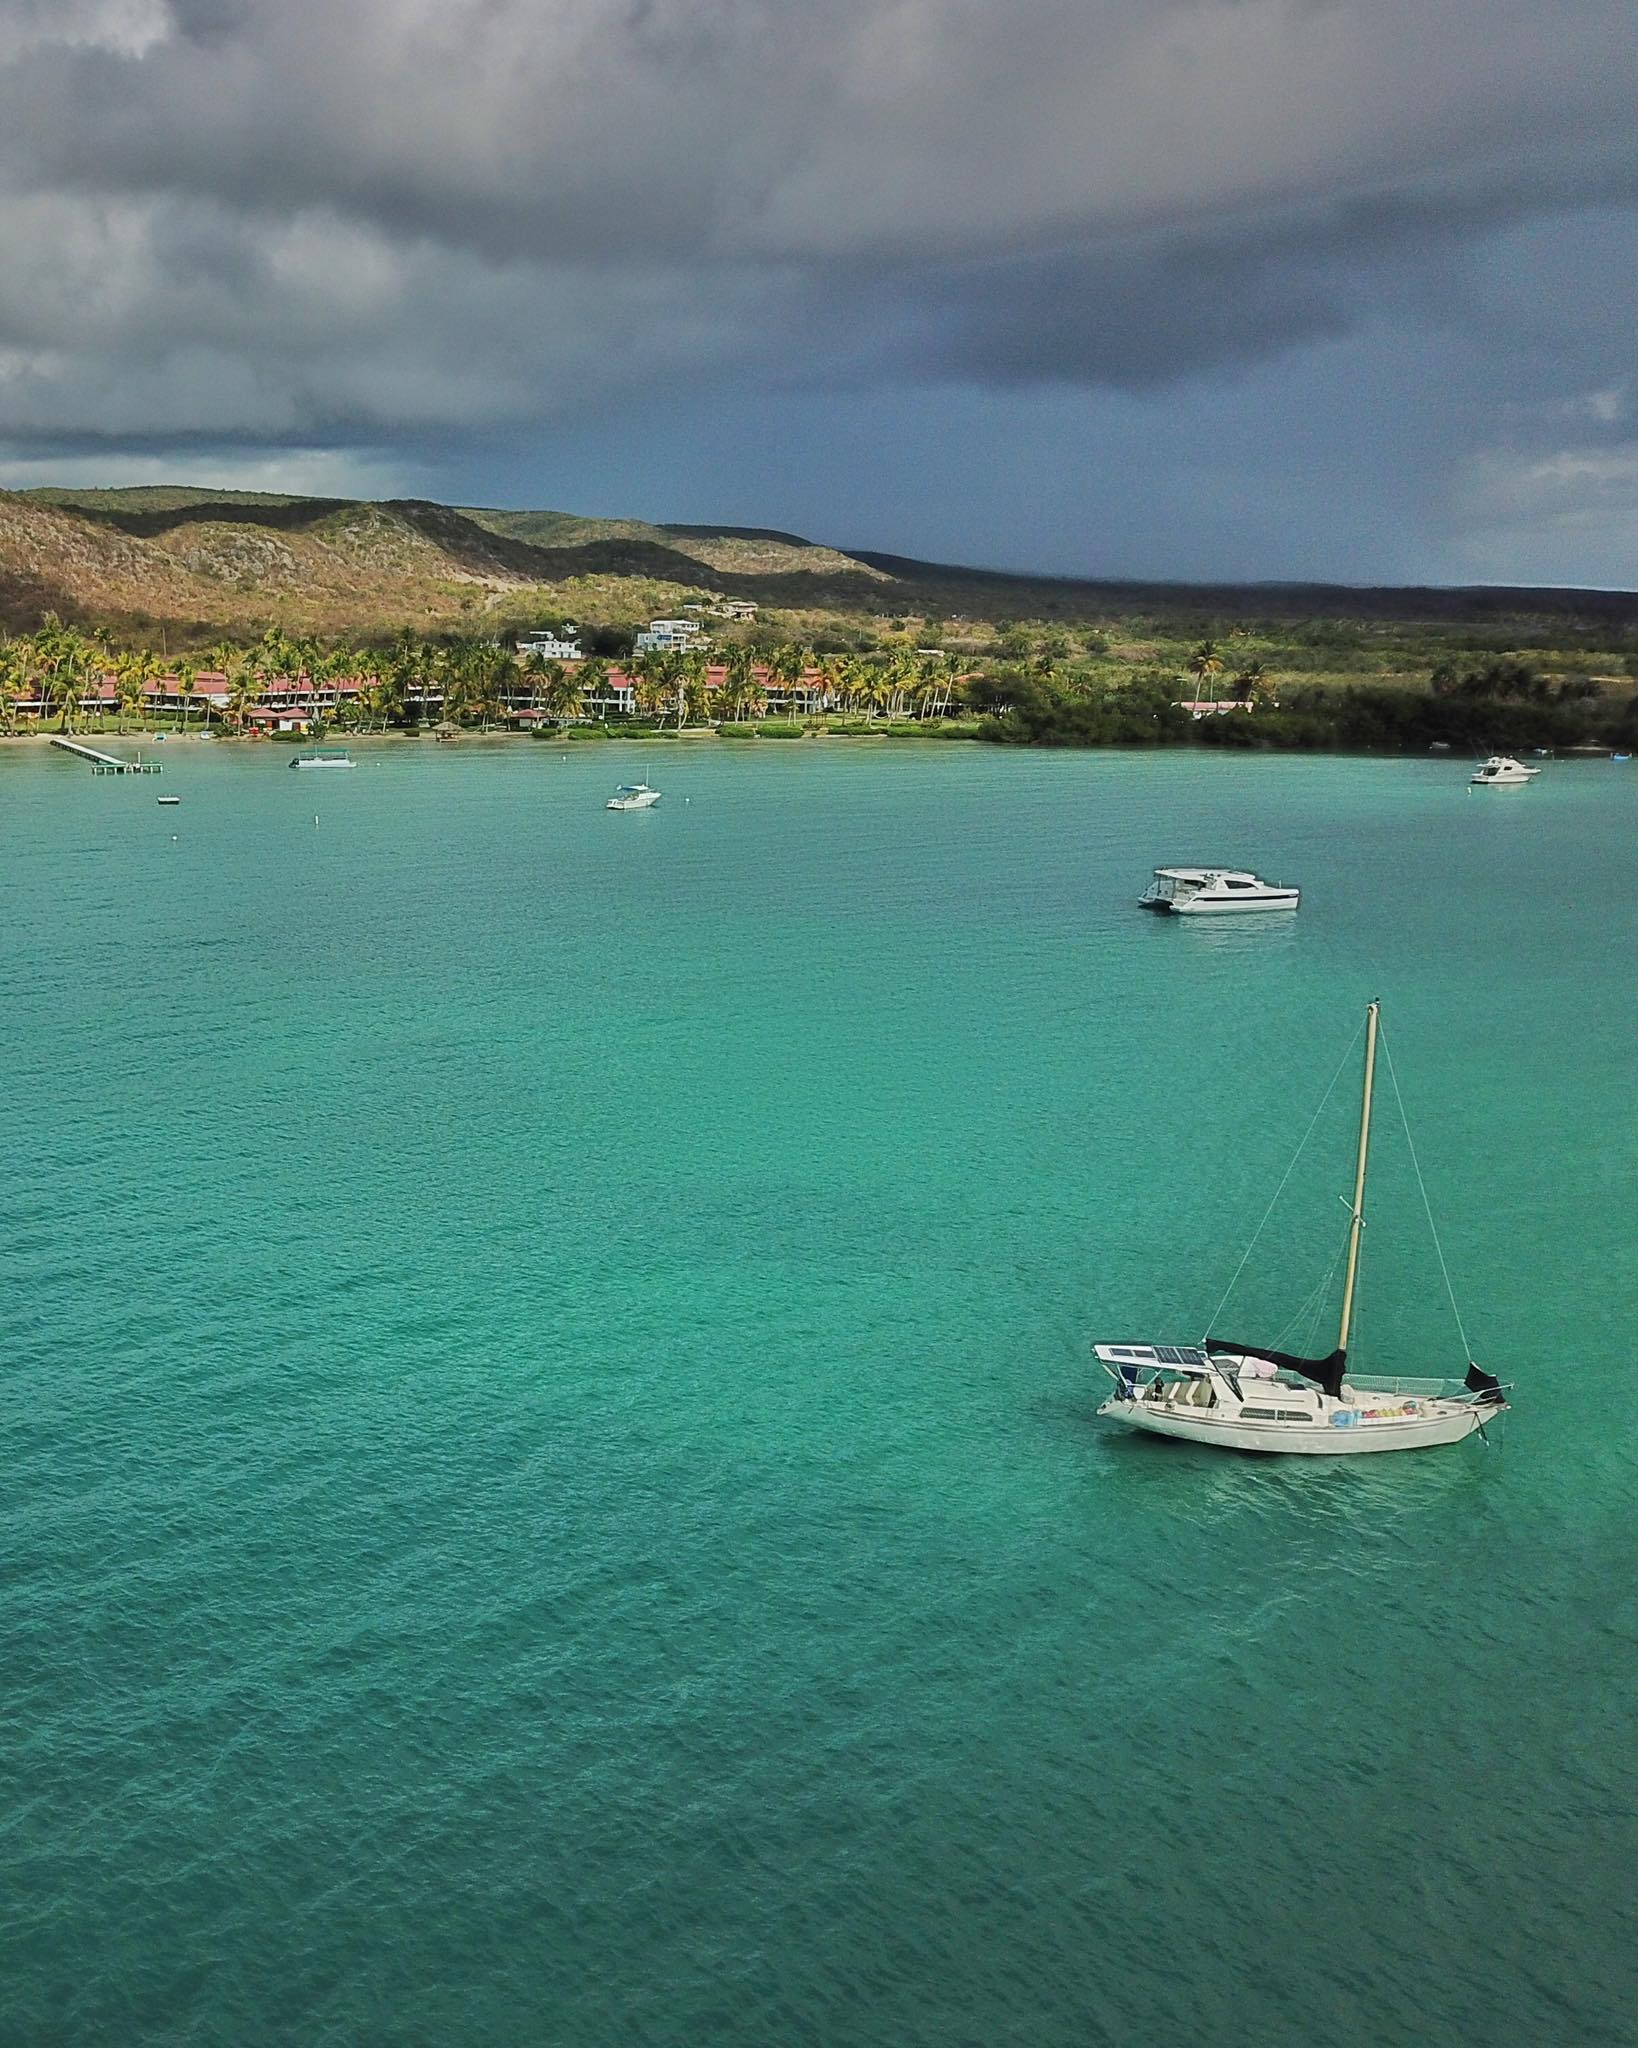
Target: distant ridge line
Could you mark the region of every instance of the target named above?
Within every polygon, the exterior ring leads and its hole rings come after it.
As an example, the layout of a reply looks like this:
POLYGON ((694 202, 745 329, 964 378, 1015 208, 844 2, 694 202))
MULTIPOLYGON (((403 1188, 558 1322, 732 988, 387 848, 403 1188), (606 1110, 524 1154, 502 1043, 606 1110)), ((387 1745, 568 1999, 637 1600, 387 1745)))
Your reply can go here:
POLYGON ((354 498, 149 484, 100 490, 48 486, 0 493, 0 628, 29 627, 52 610, 70 621, 151 629, 170 622, 195 634, 263 630, 270 621, 317 633, 467 630, 492 616, 504 631, 537 611, 605 614, 622 625, 710 593, 801 616, 788 622, 797 636, 865 626, 904 613, 957 623, 1079 620, 1105 628, 1124 613, 1141 641, 1163 620, 1194 636, 1241 624, 1334 620, 1372 626, 1481 626, 1505 650, 1514 632, 1562 646, 1620 638, 1607 649, 1612 663, 1628 663, 1638 628, 1638 590, 1488 584, 1374 585, 1283 579, 1236 583, 1066 575, 936 562, 872 548, 843 549, 777 528, 591 517, 567 512, 450 505, 426 497, 354 498))
POLYGON ((838 550, 852 559, 908 582, 955 581, 1096 591, 1123 602, 1149 597, 1236 609, 1246 600, 1264 596, 1288 602, 1301 599, 1309 610, 1338 609, 1348 614, 1398 600, 1422 600, 1435 612, 1476 610, 1483 613, 1532 611, 1594 613, 1615 617, 1638 616, 1638 589, 1579 586, 1521 586, 1498 584, 1354 584, 1296 579, 1270 579, 1236 582, 1084 577, 933 562, 864 547, 838 550))

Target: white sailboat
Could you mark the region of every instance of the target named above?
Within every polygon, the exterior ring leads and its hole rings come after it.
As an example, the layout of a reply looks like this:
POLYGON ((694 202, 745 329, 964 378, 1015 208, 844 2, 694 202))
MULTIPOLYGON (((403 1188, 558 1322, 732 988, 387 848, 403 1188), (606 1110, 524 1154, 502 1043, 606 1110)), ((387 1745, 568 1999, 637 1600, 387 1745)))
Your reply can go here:
POLYGON ((1502 1383, 1470 1360, 1465 1380, 1360 1376, 1346 1372, 1358 1280, 1379 1026, 1379 1004, 1367 1008, 1362 1106, 1337 1348, 1327 1358, 1310 1358, 1208 1335, 1199 1345, 1095 1344, 1094 1353, 1116 1385, 1098 1413, 1146 1432, 1234 1450, 1315 1455, 1336 1455, 1430 1447, 1461 1441, 1508 1407, 1502 1383))

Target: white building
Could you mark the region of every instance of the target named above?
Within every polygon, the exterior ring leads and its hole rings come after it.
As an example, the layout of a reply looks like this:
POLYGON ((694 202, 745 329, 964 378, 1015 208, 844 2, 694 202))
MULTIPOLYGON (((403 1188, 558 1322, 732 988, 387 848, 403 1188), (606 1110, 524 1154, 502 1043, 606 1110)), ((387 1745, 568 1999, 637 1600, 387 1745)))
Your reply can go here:
POLYGON ((525 635, 517 644, 517 654, 523 658, 537 654, 548 660, 577 661, 583 658, 581 648, 577 640, 569 637, 561 637, 548 629, 525 635))
POLYGON ((699 621, 689 618, 652 620, 649 627, 636 635, 634 646, 636 653, 663 650, 686 650, 707 645, 699 621))

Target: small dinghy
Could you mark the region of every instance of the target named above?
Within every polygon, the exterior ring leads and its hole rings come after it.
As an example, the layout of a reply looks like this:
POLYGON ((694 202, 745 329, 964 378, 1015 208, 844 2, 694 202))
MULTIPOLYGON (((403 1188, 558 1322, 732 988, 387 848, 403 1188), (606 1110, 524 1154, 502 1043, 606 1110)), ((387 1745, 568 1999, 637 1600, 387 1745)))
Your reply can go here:
POLYGON ((180 797, 173 795, 163 795, 156 800, 161 807, 178 806, 181 801, 180 797))

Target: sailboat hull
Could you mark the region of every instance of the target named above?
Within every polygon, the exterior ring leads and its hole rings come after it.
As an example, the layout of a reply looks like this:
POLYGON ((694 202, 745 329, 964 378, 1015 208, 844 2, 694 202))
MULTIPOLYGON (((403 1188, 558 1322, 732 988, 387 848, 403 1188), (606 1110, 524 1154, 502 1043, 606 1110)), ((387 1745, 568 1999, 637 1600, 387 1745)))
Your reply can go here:
POLYGON ((1206 1410, 1192 1412, 1166 1404, 1115 1396, 1101 1404, 1098 1413, 1148 1433, 1212 1446, 1263 1454, 1333 1456, 1438 1447, 1462 1441, 1480 1426, 1490 1412, 1466 1402, 1442 1403, 1430 1414, 1375 1421, 1363 1419, 1359 1410, 1339 1408, 1335 1418, 1321 1423, 1256 1423, 1206 1410))

